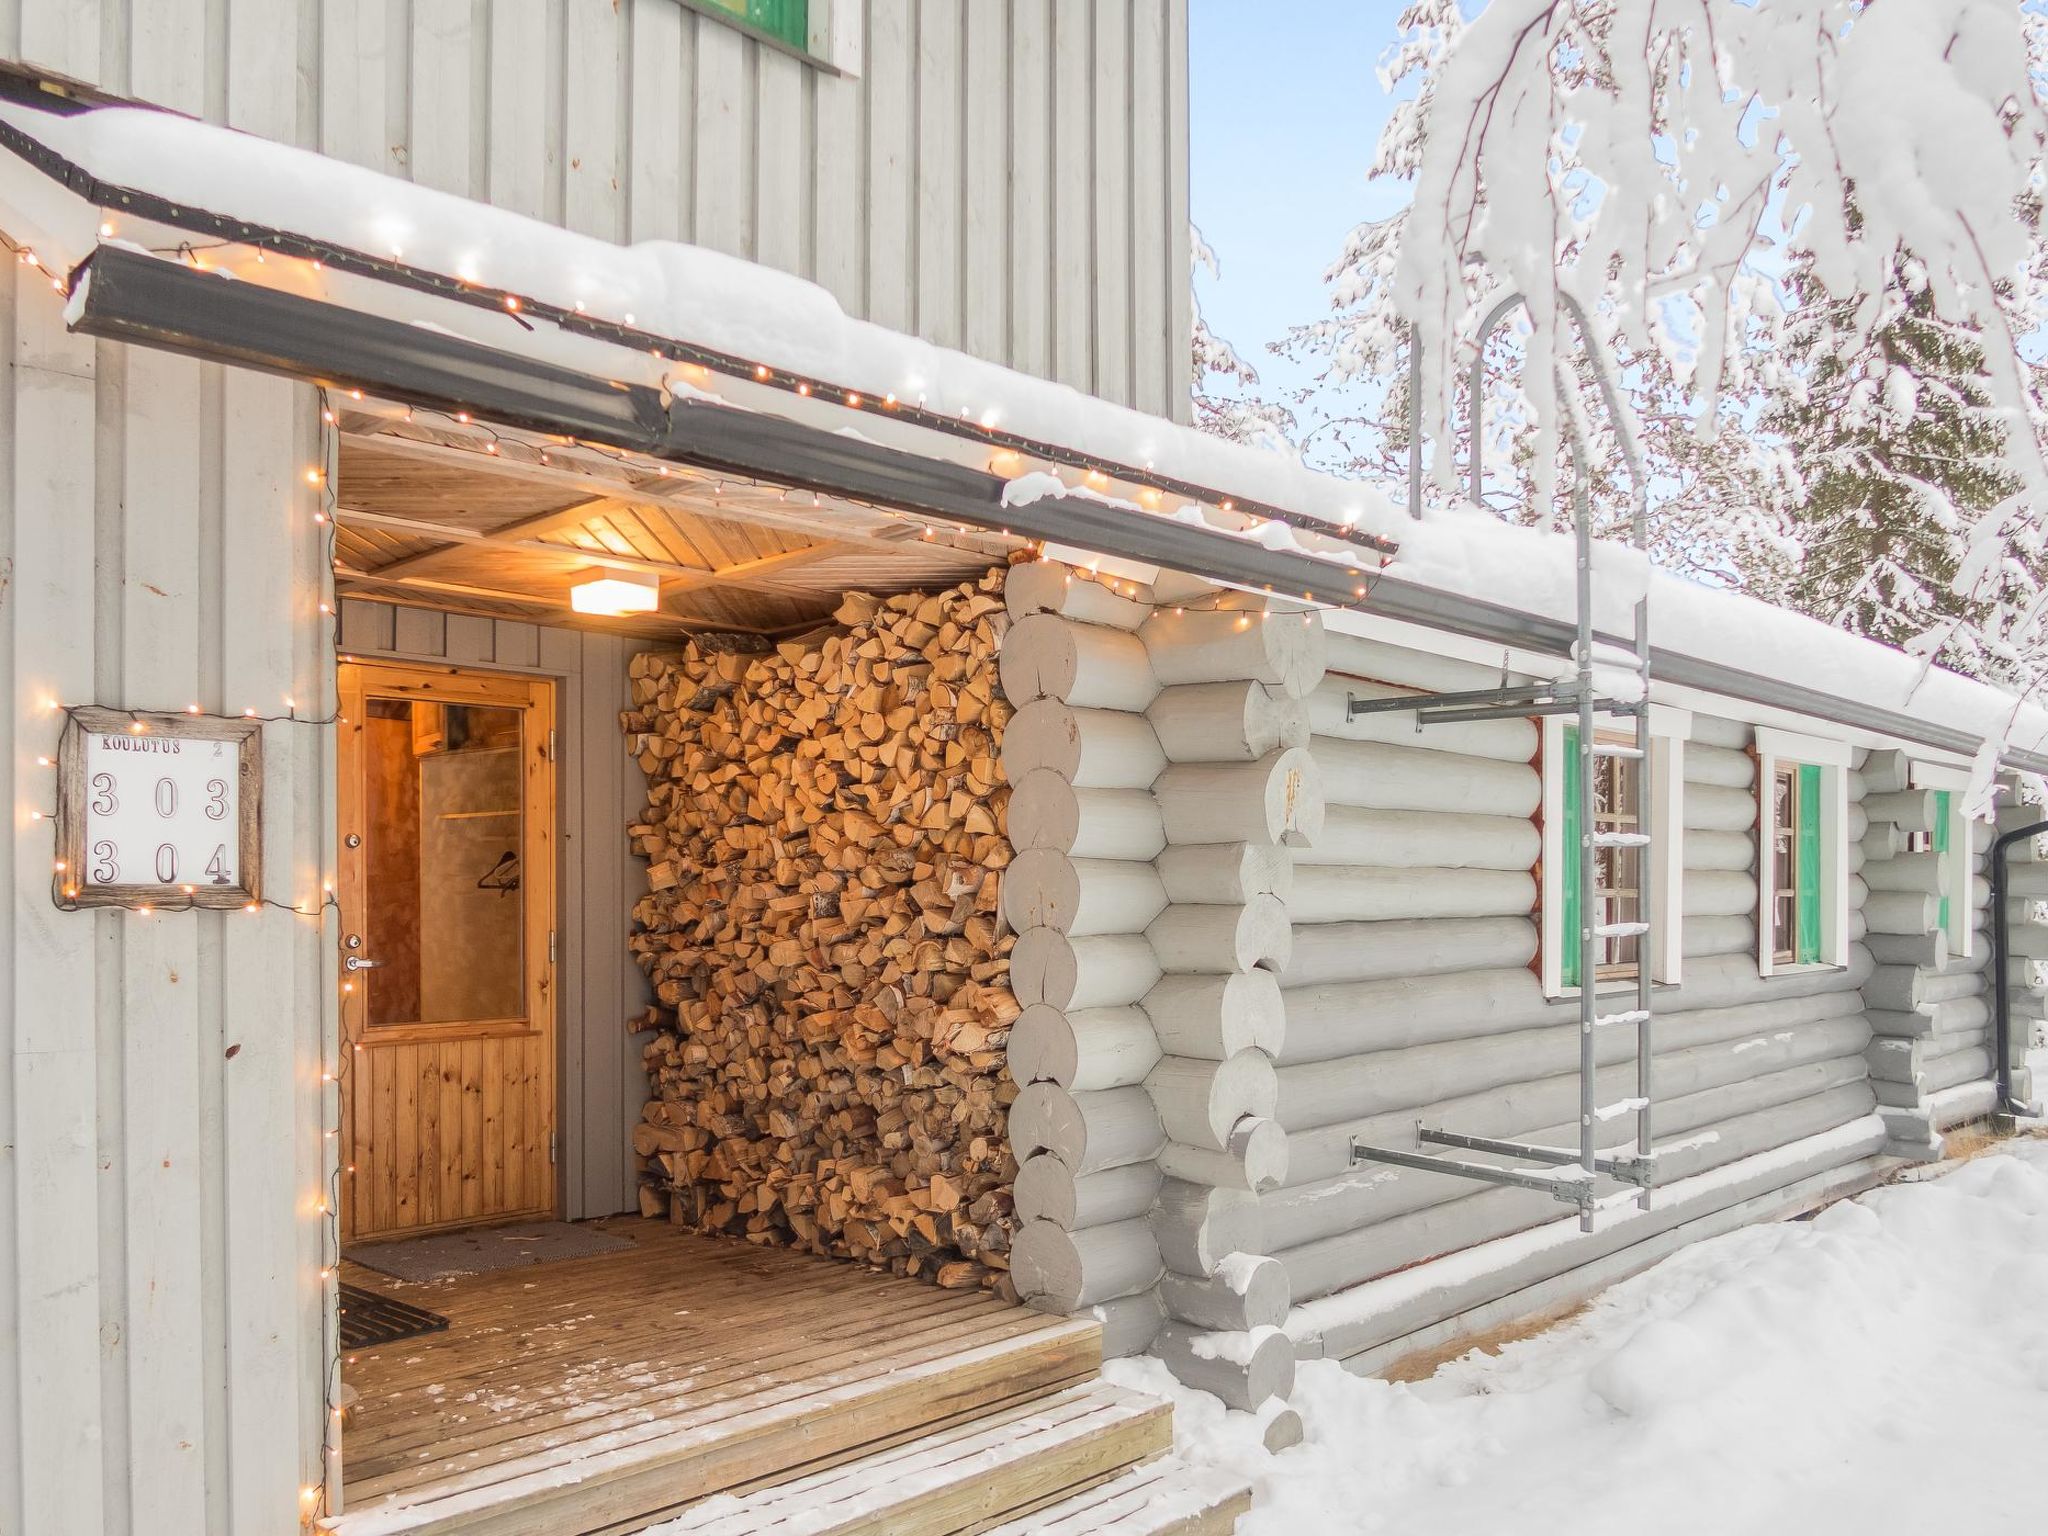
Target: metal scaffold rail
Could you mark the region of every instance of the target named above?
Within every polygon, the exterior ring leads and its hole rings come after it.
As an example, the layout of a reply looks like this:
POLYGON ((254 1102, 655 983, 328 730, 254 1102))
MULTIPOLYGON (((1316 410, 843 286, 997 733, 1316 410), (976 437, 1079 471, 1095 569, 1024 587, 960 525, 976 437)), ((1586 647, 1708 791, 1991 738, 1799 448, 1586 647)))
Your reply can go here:
MULTIPOLYGON (((1654 840, 1647 769, 1651 758, 1648 582, 1633 606, 1633 647, 1610 646, 1597 667, 1593 604, 1593 541, 1587 448, 1573 426, 1573 518, 1576 560, 1574 673, 1569 678, 1486 689, 1347 701, 1347 718, 1391 712, 1413 712, 1419 730, 1429 725, 1542 715, 1571 717, 1576 729, 1569 749, 1575 758, 1577 965, 1579 1028, 1577 1149, 1463 1134, 1418 1123, 1417 1145, 1541 1166, 1531 1168, 1352 1142, 1351 1160, 1461 1176, 1498 1185, 1543 1191, 1577 1208, 1582 1230, 1593 1231, 1596 1212, 1615 1202, 1599 1192, 1602 1178, 1635 1188, 1634 1202, 1647 1211, 1655 1178, 1652 1063, 1652 901, 1655 882, 1648 877, 1654 840), (1599 1035, 1614 1028, 1634 1029, 1637 1083, 1634 1096, 1606 1106, 1597 1102, 1599 1035), (1597 875, 1602 851, 1632 851, 1637 861, 1635 910, 1623 920, 1601 921, 1597 875), (1636 762, 1633 832, 1603 830, 1597 813, 1601 763, 1612 761, 1636 762), (1618 997, 1597 987, 1603 941, 1634 939, 1633 1006, 1600 1012, 1618 997), (1625 1115, 1634 1118, 1633 1146, 1606 1156, 1597 1145, 1602 1126, 1625 1115), (1630 723, 1629 741, 1601 740, 1602 720, 1630 723)), ((1511 296, 1497 304, 1483 325, 1472 365, 1470 499, 1479 504, 1483 472, 1479 415, 1485 342, 1521 297, 1511 296)), ((1631 545, 1648 560, 1646 485, 1631 443, 1621 434, 1633 481, 1631 545)), ((1611 382, 1604 367, 1594 369, 1609 409, 1619 416, 1611 382)), ((1592 334, 1576 305, 1564 299, 1588 342, 1592 334)))

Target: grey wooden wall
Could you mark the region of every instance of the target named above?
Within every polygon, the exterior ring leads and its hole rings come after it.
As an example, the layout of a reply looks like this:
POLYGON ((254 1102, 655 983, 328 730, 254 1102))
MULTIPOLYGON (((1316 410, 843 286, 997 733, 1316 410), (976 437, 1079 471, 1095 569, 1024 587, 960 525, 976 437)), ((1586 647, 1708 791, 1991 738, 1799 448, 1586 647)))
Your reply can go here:
POLYGON ((685 239, 819 281, 850 313, 1181 421, 1190 413, 1186 0, 864 0, 864 61, 859 78, 842 77, 760 43, 673 0, 0 0, 0 56, 129 96, 245 126, 238 59, 275 53, 283 72, 260 87, 295 97, 291 127, 259 132, 612 240, 685 239))
POLYGON ((627 702, 627 664, 643 643, 615 635, 442 613, 429 609, 347 599, 341 606, 342 654, 503 670, 558 679, 558 779, 561 832, 559 978, 561 1188, 569 1217, 590 1217, 637 1209, 628 1135, 649 1092, 637 1042, 625 1022, 651 1001, 651 992, 626 947, 631 904, 646 892, 645 861, 630 852, 625 828, 645 803, 645 778, 626 753, 617 718, 627 702))

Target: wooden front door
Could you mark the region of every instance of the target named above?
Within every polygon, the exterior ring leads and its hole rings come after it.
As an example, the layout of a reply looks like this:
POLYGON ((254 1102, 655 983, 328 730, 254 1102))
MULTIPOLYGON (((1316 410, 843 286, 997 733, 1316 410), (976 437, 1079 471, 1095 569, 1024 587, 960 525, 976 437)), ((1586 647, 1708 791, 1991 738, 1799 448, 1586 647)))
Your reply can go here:
POLYGON ((342 1235, 348 1241, 557 1212, 554 1166, 556 1010, 554 965, 556 808, 551 742, 554 685, 540 680, 361 662, 340 667, 339 895, 343 942, 342 1235))

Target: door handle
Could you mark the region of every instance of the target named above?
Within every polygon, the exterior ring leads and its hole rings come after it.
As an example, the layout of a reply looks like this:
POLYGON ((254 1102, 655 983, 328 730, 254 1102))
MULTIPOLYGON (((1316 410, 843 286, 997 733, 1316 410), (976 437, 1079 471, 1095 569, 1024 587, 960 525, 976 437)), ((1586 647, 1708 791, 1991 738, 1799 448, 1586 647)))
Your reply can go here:
POLYGON ((351 955, 344 958, 344 970, 351 972, 381 967, 385 963, 380 960, 369 959, 351 955))

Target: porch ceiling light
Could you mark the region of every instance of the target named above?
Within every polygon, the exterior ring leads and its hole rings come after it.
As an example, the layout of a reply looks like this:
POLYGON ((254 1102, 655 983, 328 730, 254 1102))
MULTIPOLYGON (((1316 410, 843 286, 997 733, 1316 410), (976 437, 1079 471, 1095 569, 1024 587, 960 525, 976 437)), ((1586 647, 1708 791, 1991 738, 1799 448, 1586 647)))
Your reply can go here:
POLYGON ((577 613, 616 616, 656 611, 659 604, 659 579, 654 573, 606 568, 602 573, 574 583, 570 589, 571 606, 577 613))

